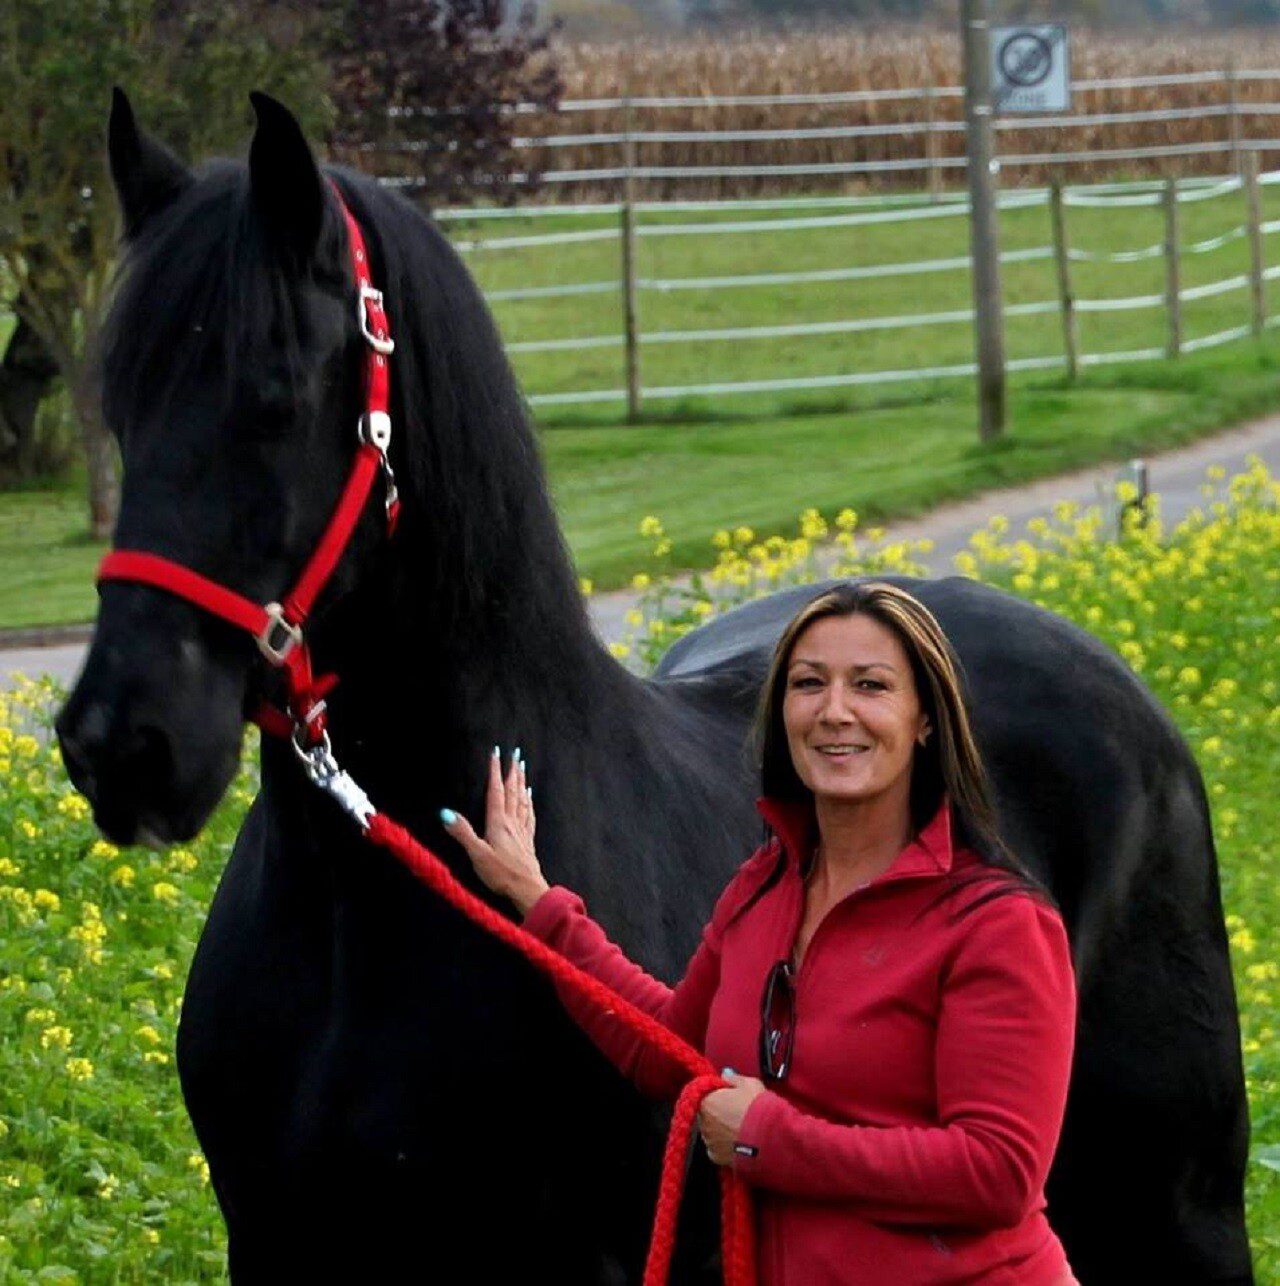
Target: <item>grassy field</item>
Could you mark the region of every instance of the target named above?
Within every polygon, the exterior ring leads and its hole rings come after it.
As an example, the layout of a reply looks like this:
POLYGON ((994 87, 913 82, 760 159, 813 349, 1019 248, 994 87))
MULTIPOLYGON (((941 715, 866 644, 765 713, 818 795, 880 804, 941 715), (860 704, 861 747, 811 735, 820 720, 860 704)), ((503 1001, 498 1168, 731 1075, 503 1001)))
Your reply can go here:
MULTIPOLYGON (((224 1235, 204 1165, 185 1114, 172 1059, 181 991, 205 912, 254 784, 252 739, 244 770, 206 831, 187 848, 117 850, 96 836, 85 801, 69 789, 58 758, 26 732, 55 710, 59 694, 47 683, 0 695, 0 1280, 7 1282, 122 1283, 223 1281, 224 1235)), ((1121 655, 1175 719, 1201 766, 1210 800, 1241 1020, 1252 1129, 1247 1185, 1249 1227, 1259 1286, 1280 1282, 1280 1043, 1276 1039, 1276 1001, 1280 985, 1280 871, 1275 850, 1274 784, 1280 769, 1280 651, 1257 645, 1280 629, 1280 485, 1258 468, 1206 496, 1204 506, 1171 533, 1155 525, 1112 543, 1099 538, 1101 521, 1065 505, 1055 516, 1047 549, 1033 550, 996 514, 957 559, 957 570, 1005 587, 1076 621, 1121 655)), ((786 567, 772 587, 807 578, 812 564, 808 554, 786 567)), ((731 574, 746 552, 725 550, 721 561, 731 574)))
MULTIPOLYGON (((873 206, 853 211, 819 207, 802 210, 643 211, 637 218, 640 230, 674 226, 759 223, 761 230, 718 235, 639 236, 636 276, 674 285, 639 293, 642 383, 649 388, 955 366, 973 361, 971 326, 964 320, 920 327, 807 336, 645 342, 644 334, 869 320, 964 310, 971 307, 967 218, 960 216, 791 229, 781 226, 798 218, 875 214, 873 206), (959 261, 951 270, 833 282, 767 284, 711 289, 674 288, 681 280, 877 267, 938 259, 959 261)), ((525 247, 494 244, 511 238, 616 227, 617 215, 494 220, 446 225, 456 241, 482 241, 465 256, 485 292, 582 282, 619 281, 620 247, 616 240, 525 247)), ((611 293, 494 302, 494 311, 507 343, 621 335, 621 297, 611 293)), ((1192 254, 1184 248, 1230 233, 1244 221, 1244 197, 1240 191, 1179 205, 1183 290, 1246 273, 1248 244, 1240 237, 1213 251, 1192 254)), ((513 353, 513 362, 529 395, 625 388, 624 351, 621 345, 567 352, 513 353)), ((1156 205, 1069 208, 1066 215, 1071 248, 1092 255, 1128 253, 1162 242, 1164 213, 1156 205)), ((1083 353, 1122 352, 1164 346, 1168 328, 1163 308, 1080 313, 1080 343, 1083 353)), ((1079 301, 1164 294, 1164 260, 1152 258, 1129 263, 1079 262, 1072 265, 1072 287, 1079 301)), ((653 400, 647 410, 695 421, 711 412, 788 414, 831 402, 831 391, 653 400)), ((1185 342, 1244 324, 1250 315, 1247 289, 1183 303, 1185 342)), ((1062 354, 1061 322, 1056 311, 1006 319, 1006 348, 1009 361, 1062 354)), ((1054 262, 1044 258, 1003 265, 1006 308, 1058 300, 1054 262)), ((1001 249, 1013 254, 1051 246, 1050 212, 1044 204, 1001 212, 1001 249)), ((615 422, 625 408, 618 402, 587 407, 543 406, 538 414, 545 425, 615 422)), ((1263 220, 1280 216, 1280 184, 1263 186, 1263 220)))
MULTIPOLYGON (((856 389, 652 400, 639 424, 623 424, 621 404, 537 408, 541 443, 557 505, 580 573, 602 590, 622 584, 646 551, 636 529, 643 515, 658 513, 672 538, 674 566, 703 567, 714 558, 706 537, 719 526, 743 520, 764 534, 788 530, 802 506, 853 506, 873 521, 909 515, 978 490, 1181 443, 1280 404, 1275 333, 1166 361, 1088 369, 1074 388, 1057 371, 1014 375, 1008 440, 985 448, 978 443, 971 380, 915 381, 856 389)), ((915 222, 640 241, 639 276, 663 280, 893 263, 966 255, 966 221, 948 217, 915 222)), ((644 383, 654 386, 948 365, 972 361, 970 327, 962 323, 900 331, 645 346, 642 355, 644 383)), ((932 274, 807 285, 646 292, 640 302, 645 331, 810 323, 964 309, 970 304, 967 269, 932 274)), ((90 620, 96 605, 91 572, 103 548, 86 540, 79 490, 0 495, 0 628, 90 620)), ((619 248, 612 242, 468 251, 470 265, 486 291, 612 278, 619 248)), ((493 304, 506 342, 619 333, 620 299, 614 294, 493 304)), ((623 386, 621 347, 512 356, 528 394, 623 386)), ((1161 240, 1161 212, 1148 206, 1069 210, 1071 244, 1093 253, 1130 252, 1161 240)), ((1166 322, 1161 309, 1082 314, 1081 343, 1087 353, 1161 346, 1166 322)), ((1081 300, 1162 293, 1163 264, 1153 258, 1129 264, 1075 264, 1074 287, 1081 300)), ((1218 237, 1239 225, 1243 209, 1239 192, 1181 207, 1183 245, 1218 237)), ((1185 303, 1184 338, 1191 341, 1247 321, 1247 290, 1185 303)), ((1007 354, 1013 359, 1061 352, 1059 319, 1053 314, 1010 319, 1007 354)), ((1184 289, 1245 272, 1246 242, 1240 237, 1211 252, 1183 256, 1184 289)), ((450 227, 455 238, 508 237, 602 225, 601 219, 561 216, 450 227)), ((1051 260, 1006 265, 1006 300, 1013 305, 1057 298, 1051 260)), ((1047 208, 1005 211, 1002 228, 1007 251, 1049 244, 1047 208)), ((745 213, 646 213, 644 224, 739 221, 745 213)), ((1267 217, 1280 216, 1280 185, 1264 188, 1267 217)), ((792 212, 760 212, 748 216, 772 222, 792 212)))

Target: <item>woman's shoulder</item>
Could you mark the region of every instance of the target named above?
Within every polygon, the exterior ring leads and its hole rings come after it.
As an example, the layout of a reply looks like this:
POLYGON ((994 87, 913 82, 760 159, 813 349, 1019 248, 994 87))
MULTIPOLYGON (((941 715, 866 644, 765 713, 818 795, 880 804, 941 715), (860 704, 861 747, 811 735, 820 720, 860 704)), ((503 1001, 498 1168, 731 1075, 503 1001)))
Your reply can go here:
POLYGON ((1070 945, 1063 917, 1050 897, 1011 873, 976 860, 965 870, 960 868, 955 877, 960 886, 952 895, 946 917, 952 926, 951 961, 1004 958, 1013 961, 1047 956, 1069 961, 1070 945))

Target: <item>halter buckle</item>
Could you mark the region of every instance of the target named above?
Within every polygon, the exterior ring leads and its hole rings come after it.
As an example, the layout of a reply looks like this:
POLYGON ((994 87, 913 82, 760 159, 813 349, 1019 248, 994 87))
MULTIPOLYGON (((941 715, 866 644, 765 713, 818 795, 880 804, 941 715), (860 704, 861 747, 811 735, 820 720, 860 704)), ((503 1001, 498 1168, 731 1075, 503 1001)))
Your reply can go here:
POLYGON ((358 436, 360 441, 374 446, 385 456, 389 448, 392 435, 392 424, 390 415, 384 411, 364 411, 358 420, 358 436))
POLYGON ((269 619, 263 629, 255 638, 258 647, 263 656, 274 666, 281 666, 295 647, 303 642, 303 635, 300 627, 291 623, 285 618, 282 606, 277 602, 267 603, 264 609, 269 619))
POLYGON ((367 284, 361 284, 359 288, 358 301, 358 314, 360 329, 363 336, 375 352, 385 355, 393 353, 395 346, 394 340, 385 335, 379 335, 370 329, 368 304, 372 303, 379 313, 383 313, 383 295, 381 291, 367 284))

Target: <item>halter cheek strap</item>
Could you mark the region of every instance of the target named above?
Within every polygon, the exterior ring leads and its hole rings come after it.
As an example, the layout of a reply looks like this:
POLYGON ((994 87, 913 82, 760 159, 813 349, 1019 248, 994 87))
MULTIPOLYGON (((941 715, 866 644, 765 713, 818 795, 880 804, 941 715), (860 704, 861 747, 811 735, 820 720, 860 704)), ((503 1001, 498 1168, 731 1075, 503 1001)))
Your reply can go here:
POLYGON ((357 286, 358 322, 367 346, 365 366, 365 407, 357 426, 358 444, 347 482, 319 542, 292 589, 279 601, 262 605, 161 555, 135 550, 113 550, 103 557, 96 582, 127 581, 161 588, 252 634, 264 659, 281 671, 286 691, 285 710, 262 702, 252 717, 268 734, 292 738, 306 748, 320 744, 326 733, 325 698, 339 680, 336 675, 313 676, 310 652, 301 629, 348 545, 379 472, 386 481, 385 509, 388 534, 394 534, 401 506, 388 454, 391 438, 389 357, 394 350, 381 292, 373 287, 363 233, 335 185, 330 181, 347 229, 349 254, 357 286))

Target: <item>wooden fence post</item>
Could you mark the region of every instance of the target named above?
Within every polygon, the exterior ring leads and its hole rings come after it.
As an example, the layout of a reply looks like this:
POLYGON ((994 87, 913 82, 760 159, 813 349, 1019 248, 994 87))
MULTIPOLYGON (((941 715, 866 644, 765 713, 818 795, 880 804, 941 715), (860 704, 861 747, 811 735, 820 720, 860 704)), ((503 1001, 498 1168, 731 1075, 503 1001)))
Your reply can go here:
POLYGON ((635 152, 632 134, 632 110, 630 94, 623 98, 623 177, 621 211, 621 231, 623 310, 627 396, 627 418, 632 423, 638 419, 641 406, 636 290, 633 172, 635 167, 635 152))
POLYGON ((1078 339, 1074 297, 1071 288, 1069 264, 1069 247, 1066 233, 1064 203, 1061 183, 1055 179, 1051 185, 1051 215, 1053 240, 1062 317, 1064 348, 1067 364, 1068 380, 1075 382, 1078 372, 1078 339))
POLYGON ((1168 313, 1168 337, 1166 349, 1167 357, 1176 357, 1180 355, 1182 342, 1180 291, 1179 239, 1178 222, 1177 179, 1166 179, 1163 197, 1165 220, 1164 253, 1166 268, 1166 305, 1168 313))
POLYGON ((1259 170, 1258 153, 1250 150, 1245 156, 1244 178, 1247 201, 1247 222, 1250 250, 1250 277, 1252 304, 1252 332, 1255 337, 1263 333, 1266 322, 1265 285, 1265 268, 1258 174, 1259 170))
POLYGON ((941 174, 938 162, 938 136, 935 126, 936 96, 934 87, 930 84, 925 90, 925 152, 927 168, 927 181, 930 200, 935 203, 941 199, 941 174))
POLYGON ((1229 55, 1224 72, 1228 102, 1228 135, 1230 146, 1231 169, 1233 173, 1241 173, 1241 138, 1238 93, 1238 81, 1234 55, 1229 55))

